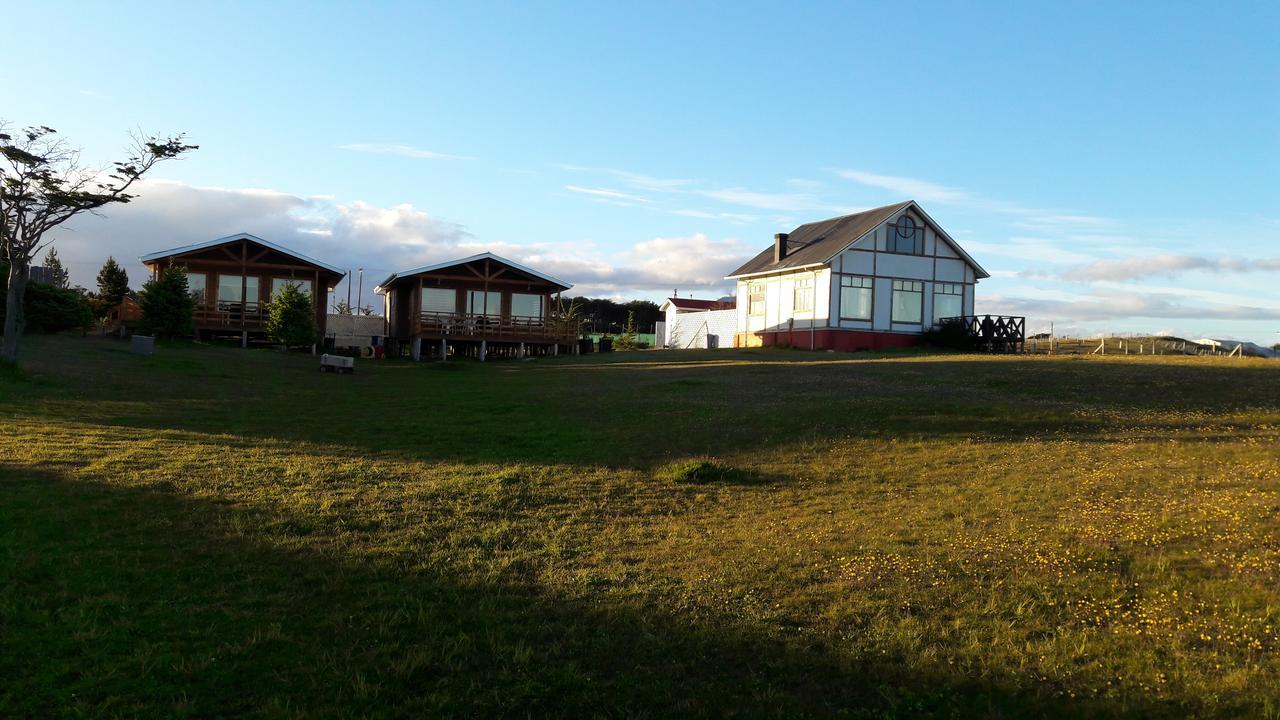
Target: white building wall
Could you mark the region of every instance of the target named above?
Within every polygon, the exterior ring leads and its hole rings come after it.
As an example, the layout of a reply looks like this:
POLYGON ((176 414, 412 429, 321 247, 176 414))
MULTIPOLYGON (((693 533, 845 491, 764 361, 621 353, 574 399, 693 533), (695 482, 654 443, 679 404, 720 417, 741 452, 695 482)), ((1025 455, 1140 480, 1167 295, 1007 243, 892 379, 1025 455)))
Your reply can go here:
POLYGON ((739 318, 737 309, 732 309, 681 313, 674 316, 674 320, 669 330, 670 346, 679 349, 710 348, 732 348, 734 335, 738 327, 739 318))

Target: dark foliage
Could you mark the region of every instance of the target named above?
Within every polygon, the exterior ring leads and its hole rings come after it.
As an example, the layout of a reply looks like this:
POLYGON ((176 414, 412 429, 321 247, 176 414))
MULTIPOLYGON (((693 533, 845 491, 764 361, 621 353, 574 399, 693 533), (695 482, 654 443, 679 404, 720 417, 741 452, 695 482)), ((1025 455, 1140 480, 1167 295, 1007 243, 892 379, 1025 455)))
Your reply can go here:
POLYGON ((120 304, 129 289, 129 280, 127 272, 113 257, 109 256, 97 275, 98 291, 98 298, 104 307, 110 307, 120 304))
POLYGON ((628 321, 630 313, 634 313, 636 332, 645 333, 652 332, 656 323, 661 319, 658 305, 650 301, 635 300, 624 303, 620 303, 607 299, 594 299, 579 297, 571 300, 579 306, 579 316, 585 320, 584 331, 591 332, 618 333, 623 331, 628 321))
POLYGON ((171 267, 162 271, 159 277, 144 284, 139 299, 142 316, 140 331, 145 334, 166 338, 188 337, 194 332, 193 317, 195 303, 188 286, 185 268, 171 267))
POLYGON ((941 324, 923 333, 921 337, 923 343, 936 347, 967 351, 971 351, 976 349, 975 339, 968 333, 968 328, 964 322, 957 320, 943 320, 941 324))
POLYGON ((265 329, 269 337, 287 346, 300 346, 314 344, 318 339, 313 306, 310 295, 301 291, 294 285, 287 285, 273 294, 269 317, 265 329))

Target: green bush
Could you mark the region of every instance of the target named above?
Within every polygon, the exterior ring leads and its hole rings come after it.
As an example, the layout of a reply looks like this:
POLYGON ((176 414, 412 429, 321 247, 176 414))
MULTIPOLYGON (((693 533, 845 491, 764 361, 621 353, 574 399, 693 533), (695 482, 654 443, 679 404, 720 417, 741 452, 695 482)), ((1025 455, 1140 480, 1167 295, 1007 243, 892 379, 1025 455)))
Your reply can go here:
POLYGON ((923 333, 921 339, 924 344, 936 347, 968 351, 976 349, 975 339, 969 335, 967 324, 960 320, 944 320, 938 325, 923 333))
POLYGON ((295 285, 287 285, 272 296, 270 314, 265 329, 270 338, 287 346, 299 346, 310 345, 317 342, 318 336, 313 306, 310 295, 301 291, 295 285))
POLYGON ((71 289, 63 289, 41 283, 29 283, 26 288, 24 301, 25 331, 29 333, 55 333, 71 329, 85 329, 93 323, 93 313, 87 298, 81 293, 71 289))
POLYGON ((141 333, 164 338, 188 337, 194 333, 193 315, 195 307, 195 301, 189 289, 184 268, 171 267, 162 271, 158 277, 145 283, 139 296, 139 303, 142 317, 139 329, 141 333))

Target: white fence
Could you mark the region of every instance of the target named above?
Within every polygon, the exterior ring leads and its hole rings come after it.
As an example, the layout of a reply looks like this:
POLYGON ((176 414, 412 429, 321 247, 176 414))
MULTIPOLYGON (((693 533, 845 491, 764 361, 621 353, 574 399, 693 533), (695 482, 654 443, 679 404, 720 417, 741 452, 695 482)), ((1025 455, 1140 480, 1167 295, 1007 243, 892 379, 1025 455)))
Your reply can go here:
POLYGON ((361 316, 334 314, 328 314, 326 324, 326 336, 334 339, 334 348, 364 347, 383 344, 385 332, 384 318, 380 316, 361 316))
POLYGON ((707 348, 732 348, 737 325, 737 309, 717 310, 676 314, 667 329, 666 347, 676 349, 707 348))

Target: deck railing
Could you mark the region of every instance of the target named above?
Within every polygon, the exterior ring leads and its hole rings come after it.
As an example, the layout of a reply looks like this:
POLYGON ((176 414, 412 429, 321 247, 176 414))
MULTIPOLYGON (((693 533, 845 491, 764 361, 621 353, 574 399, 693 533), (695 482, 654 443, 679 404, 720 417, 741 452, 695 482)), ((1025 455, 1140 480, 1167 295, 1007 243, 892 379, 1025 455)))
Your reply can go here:
POLYGON ((265 324, 270 312, 270 304, 263 302, 237 302, 221 301, 213 304, 199 302, 194 311, 194 321, 197 327, 258 328, 265 324))
POLYGON ((580 331, 580 323, 557 317, 545 318, 533 316, 498 316, 458 313, 423 312, 418 315, 418 335, 455 337, 459 339, 567 342, 577 339, 580 331))
POLYGON ((979 347, 994 351, 1021 351, 1025 343, 1025 316, 972 315, 942 318, 936 320, 936 325, 941 326, 954 323, 964 327, 967 334, 979 347))

